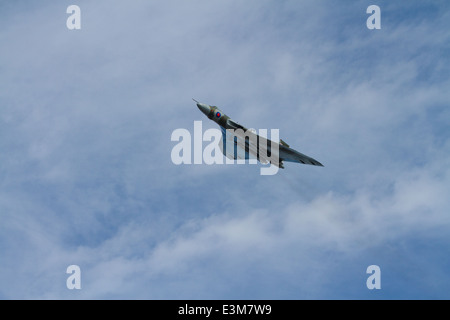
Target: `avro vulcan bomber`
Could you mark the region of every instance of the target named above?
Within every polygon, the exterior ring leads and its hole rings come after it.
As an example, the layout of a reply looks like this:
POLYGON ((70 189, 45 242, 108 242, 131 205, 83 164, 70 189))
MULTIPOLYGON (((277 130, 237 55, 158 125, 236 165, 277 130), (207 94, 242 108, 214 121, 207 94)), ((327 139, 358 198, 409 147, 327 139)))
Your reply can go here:
POLYGON ((270 163, 280 168, 284 168, 283 163, 285 161, 317 166, 323 166, 320 162, 289 147, 289 145, 280 139, 278 143, 256 133, 256 130, 248 129, 236 122, 226 115, 217 107, 201 103, 193 99, 197 103, 197 107, 211 120, 215 122, 219 125, 222 132, 222 140, 219 145, 222 152, 228 159, 256 159, 264 164, 270 163))

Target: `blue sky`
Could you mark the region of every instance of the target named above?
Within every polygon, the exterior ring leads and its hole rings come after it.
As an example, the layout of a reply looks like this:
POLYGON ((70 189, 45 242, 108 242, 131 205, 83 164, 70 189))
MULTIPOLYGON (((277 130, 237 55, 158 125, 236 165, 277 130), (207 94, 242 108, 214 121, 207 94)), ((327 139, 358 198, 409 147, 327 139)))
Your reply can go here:
POLYGON ((450 7, 446 1, 260 1, 214 1, 18 1, 0 3, 0 274, 0 299, 449 299, 450 237, 450 114, 449 107, 450 7), (175 143, 170 140, 172 131, 178 128, 193 130, 194 121, 203 120, 203 129, 215 128, 196 107, 191 98, 216 106, 246 127, 280 129, 280 137, 293 147, 326 165, 322 168, 289 163, 276 176, 260 176, 259 166, 173 165, 170 156, 175 143), (82 290, 67 290, 65 269, 73 263, 81 267, 82 290), (381 290, 366 289, 366 267, 376 264, 381 268, 381 290), (381 30, 366 29, 367 7, 374 3, 381 8, 381 30), (81 7, 81 30, 66 29, 67 9, 72 3, 81 7))

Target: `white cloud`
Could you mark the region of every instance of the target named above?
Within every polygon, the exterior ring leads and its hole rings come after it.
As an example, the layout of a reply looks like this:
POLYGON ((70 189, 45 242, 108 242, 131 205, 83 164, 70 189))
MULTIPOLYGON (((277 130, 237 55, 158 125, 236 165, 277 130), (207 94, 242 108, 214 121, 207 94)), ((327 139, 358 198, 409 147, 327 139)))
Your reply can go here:
MULTIPOLYGON (((243 281, 249 286, 258 287, 269 276, 276 276, 284 286, 287 282, 298 291, 296 297, 319 297, 333 286, 340 264, 360 256, 374 260, 380 259, 379 255, 370 256, 370 251, 386 248, 389 259, 395 259, 391 254, 392 248, 412 237, 430 233, 437 237, 446 237, 450 221, 445 211, 449 204, 445 196, 450 186, 448 172, 438 177, 419 170, 396 179, 392 194, 379 198, 366 189, 352 196, 329 193, 308 202, 297 202, 278 209, 274 206, 263 210, 244 207, 238 213, 232 210, 201 219, 193 219, 159 237, 156 243, 149 225, 130 224, 123 227, 114 237, 94 248, 80 248, 75 252, 63 254, 66 260, 68 256, 85 266, 86 280, 80 297, 97 298, 104 297, 153 298, 232 298, 235 293, 238 297, 251 298, 245 291, 236 293, 243 281), (324 264, 324 257, 331 253, 334 259, 324 264), (215 283, 218 288, 211 288, 211 283, 215 283)), ((288 298, 289 291, 274 287, 275 283, 268 283, 269 291, 255 295, 260 298, 288 298)), ((352 267, 341 276, 351 280, 360 277, 352 267)), ((415 259, 414 252, 402 251, 403 258, 415 259)), ((438 273, 443 273, 442 267, 427 265, 438 273)), ((72 294, 62 289, 61 295, 70 298, 72 294)), ((426 261, 413 261, 419 268, 426 261)), ((54 255, 63 253, 60 248, 54 255)), ((348 294, 343 287, 342 294, 348 294)))

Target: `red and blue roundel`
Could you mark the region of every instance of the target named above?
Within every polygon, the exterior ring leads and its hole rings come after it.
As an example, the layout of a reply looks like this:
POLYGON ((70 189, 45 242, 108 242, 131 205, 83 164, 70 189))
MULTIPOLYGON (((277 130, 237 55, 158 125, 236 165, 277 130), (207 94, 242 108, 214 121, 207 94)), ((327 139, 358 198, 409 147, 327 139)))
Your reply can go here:
POLYGON ((219 118, 220 118, 221 114, 220 112, 216 112, 216 117, 219 118))

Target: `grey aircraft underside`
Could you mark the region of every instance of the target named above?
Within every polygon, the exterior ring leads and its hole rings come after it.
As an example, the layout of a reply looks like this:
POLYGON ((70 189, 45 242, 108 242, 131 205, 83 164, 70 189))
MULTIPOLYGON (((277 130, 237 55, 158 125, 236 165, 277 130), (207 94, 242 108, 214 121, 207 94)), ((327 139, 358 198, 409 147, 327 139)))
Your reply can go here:
POLYGON ((220 126, 222 133, 222 140, 219 145, 222 152, 225 156, 231 159, 255 159, 265 164, 270 163, 280 168, 284 168, 283 161, 299 163, 317 166, 323 166, 320 162, 289 147, 284 141, 280 139, 280 143, 275 142, 258 135, 254 130, 246 128, 231 119, 226 115, 217 107, 201 103, 193 99, 197 103, 197 107, 211 120, 215 122, 220 126))

